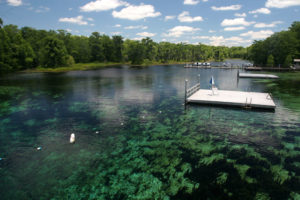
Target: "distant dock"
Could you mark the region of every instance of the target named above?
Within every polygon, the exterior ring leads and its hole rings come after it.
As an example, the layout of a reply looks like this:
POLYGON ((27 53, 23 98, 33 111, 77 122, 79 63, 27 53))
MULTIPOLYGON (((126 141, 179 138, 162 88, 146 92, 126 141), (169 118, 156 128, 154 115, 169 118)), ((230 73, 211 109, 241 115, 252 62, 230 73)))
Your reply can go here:
POLYGON ((241 78, 259 78, 274 79, 278 79, 279 77, 275 75, 267 74, 259 74, 243 73, 238 73, 238 77, 241 78))
POLYGON ((199 90, 186 99, 188 103, 191 103, 208 104, 212 105, 233 106, 248 108, 256 108, 271 109, 275 109, 276 106, 270 95, 268 93, 246 92, 240 91, 218 90, 217 94, 213 94, 212 90, 199 89, 199 90))

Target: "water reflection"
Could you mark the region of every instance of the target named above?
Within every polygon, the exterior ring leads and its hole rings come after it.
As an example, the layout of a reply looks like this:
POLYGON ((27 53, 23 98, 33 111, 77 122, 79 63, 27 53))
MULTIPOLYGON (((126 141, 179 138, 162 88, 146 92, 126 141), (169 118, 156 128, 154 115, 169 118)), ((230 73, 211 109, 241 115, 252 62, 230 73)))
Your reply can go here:
POLYGON ((237 70, 184 68, 181 64, 170 66, 153 66, 145 68, 131 68, 127 66, 121 66, 92 71, 62 73, 58 74, 24 74, 14 75, 0 80, 0 85, 25 88, 18 99, 13 97, 0 104, 0 157, 7 158, 0 162, 0 174, 3 179, 0 183, 0 194, 3 199, 142 199, 215 199, 221 197, 225 199, 271 199, 285 199, 296 197, 299 193, 300 175, 299 171, 300 141, 299 113, 282 105, 279 99, 275 99, 277 107, 275 112, 251 112, 247 110, 205 106, 191 106, 186 111, 183 106, 184 90, 184 80, 188 78, 190 86, 197 82, 200 73, 201 88, 209 88, 210 77, 214 76, 217 86, 221 89, 266 92, 265 84, 248 79, 237 79, 237 70), (71 132, 76 132, 76 144, 70 145, 68 140, 71 132), (42 151, 37 151, 36 146, 43 146, 42 151))

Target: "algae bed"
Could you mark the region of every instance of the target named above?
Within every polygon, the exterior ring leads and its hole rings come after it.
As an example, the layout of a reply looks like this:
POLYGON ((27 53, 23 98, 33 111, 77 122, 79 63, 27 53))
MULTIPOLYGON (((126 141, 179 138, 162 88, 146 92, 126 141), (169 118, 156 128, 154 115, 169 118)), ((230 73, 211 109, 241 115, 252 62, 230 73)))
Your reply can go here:
POLYGON ((244 79, 237 80, 237 70, 209 69, 187 69, 180 65, 154 66, 146 68, 133 68, 122 66, 91 71, 83 71, 54 74, 41 73, 9 75, 0 79, 0 193, 1 199, 167 199, 296 199, 300 199, 300 110, 296 109, 300 99, 298 85, 290 82, 289 90, 284 90, 285 97, 292 97, 295 104, 289 107, 289 101, 278 95, 282 91, 279 83, 244 79), (201 88, 209 88, 209 79, 213 75, 219 89, 248 90, 262 92, 271 92, 277 106, 275 112, 256 111, 241 109, 191 105, 184 108, 184 80, 188 78, 191 85, 198 81, 197 74, 201 75, 201 88), (70 133, 76 133, 76 144, 69 144, 70 133))

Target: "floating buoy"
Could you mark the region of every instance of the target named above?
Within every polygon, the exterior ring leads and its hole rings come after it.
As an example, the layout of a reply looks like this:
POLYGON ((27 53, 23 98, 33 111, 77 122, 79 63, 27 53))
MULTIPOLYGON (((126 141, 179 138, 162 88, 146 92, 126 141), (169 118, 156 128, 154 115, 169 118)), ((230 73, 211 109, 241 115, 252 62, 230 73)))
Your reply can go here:
POLYGON ((38 152, 39 151, 42 150, 42 147, 37 147, 38 152))
POLYGON ((121 127, 122 126, 125 124, 121 123, 121 127))
POLYGON ((70 137, 70 143, 75 143, 75 134, 73 132, 70 137))
POLYGON ((97 134, 99 134, 99 131, 94 132, 97 134))
POLYGON ((162 111, 159 111, 159 113, 162 113, 162 111))

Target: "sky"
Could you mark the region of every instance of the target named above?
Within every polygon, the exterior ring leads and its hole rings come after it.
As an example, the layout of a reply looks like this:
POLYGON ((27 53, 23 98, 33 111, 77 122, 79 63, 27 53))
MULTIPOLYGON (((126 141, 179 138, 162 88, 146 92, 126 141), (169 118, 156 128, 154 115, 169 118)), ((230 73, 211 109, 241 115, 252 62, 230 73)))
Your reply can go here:
POLYGON ((4 25, 13 24, 20 27, 29 26, 37 29, 54 30, 63 29, 75 35, 83 35, 88 36, 94 31, 111 36, 116 35, 121 35, 127 39, 141 40, 142 38, 149 37, 157 42, 166 41, 176 43, 182 42, 192 44, 196 44, 200 43, 217 46, 250 46, 254 40, 262 40, 276 32, 286 30, 295 21, 300 21, 300 0, 0 0, 0 17, 4 20, 4 25))

